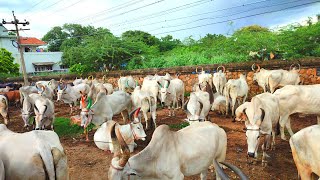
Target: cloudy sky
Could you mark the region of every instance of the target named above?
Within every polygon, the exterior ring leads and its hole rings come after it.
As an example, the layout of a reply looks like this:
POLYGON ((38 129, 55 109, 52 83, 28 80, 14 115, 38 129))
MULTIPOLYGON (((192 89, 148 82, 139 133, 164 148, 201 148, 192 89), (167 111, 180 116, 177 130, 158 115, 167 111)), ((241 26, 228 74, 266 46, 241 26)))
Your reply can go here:
MULTIPOLYGON (((32 30, 20 32, 22 36, 30 36, 41 38, 54 26, 61 26, 66 23, 76 23, 84 25, 91 25, 95 27, 104 27, 110 29, 112 33, 118 36, 122 33, 128 30, 142 30, 159 37, 171 34, 175 38, 185 39, 185 37, 192 36, 197 39, 206 35, 207 33, 228 35, 233 33, 237 29, 248 25, 257 24, 272 28, 302 21, 310 17, 320 14, 320 0, 9 0, 0 0, 0 18, 10 22, 13 19, 11 11, 14 10, 17 17, 21 22, 25 19, 30 22, 29 26, 22 28, 29 28, 32 30)), ((8 29, 13 29, 14 25, 4 25, 8 29)))

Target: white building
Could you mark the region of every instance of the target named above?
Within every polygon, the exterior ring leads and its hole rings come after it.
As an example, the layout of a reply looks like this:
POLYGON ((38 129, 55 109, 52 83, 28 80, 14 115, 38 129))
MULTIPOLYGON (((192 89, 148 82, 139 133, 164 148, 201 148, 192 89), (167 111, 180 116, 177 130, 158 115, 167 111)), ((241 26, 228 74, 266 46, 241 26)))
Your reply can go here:
MULTIPOLYGON (((45 52, 40 47, 47 44, 46 43, 36 38, 30 37, 21 37, 21 46, 24 51, 24 57, 26 69, 27 73, 32 74, 30 73, 47 72, 66 71, 68 70, 65 66, 61 66, 62 52, 45 52)), ((0 48, 4 48, 10 52, 15 59, 15 63, 18 63, 20 66, 20 73, 21 71, 21 67, 20 54, 18 50, 16 40, 16 36, 12 35, 8 35, 8 32, 3 31, 7 29, 0 23, 0 48)))

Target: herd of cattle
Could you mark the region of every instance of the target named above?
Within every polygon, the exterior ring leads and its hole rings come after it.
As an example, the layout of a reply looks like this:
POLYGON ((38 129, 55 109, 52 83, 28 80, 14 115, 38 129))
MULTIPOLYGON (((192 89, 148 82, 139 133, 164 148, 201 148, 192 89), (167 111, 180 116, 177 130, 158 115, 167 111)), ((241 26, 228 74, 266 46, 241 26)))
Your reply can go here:
POLYGON ((251 101, 246 102, 249 89, 245 75, 240 75, 239 79, 226 79, 225 68, 221 65, 213 75, 202 70, 198 75, 198 82, 194 85, 189 97, 185 100, 185 83, 177 76, 173 77, 169 74, 162 76, 157 75, 145 77, 141 86, 132 76, 120 77, 117 88, 103 80, 91 79, 77 79, 69 84, 54 80, 36 82, 34 86, 13 86, 8 84, 0 89, 0 112, 4 119, 4 124, 0 124, 0 180, 9 179, 69 179, 66 155, 56 133, 42 130, 47 129, 54 130, 54 99, 61 101, 70 105, 70 114, 74 109, 76 104, 80 101, 80 112, 81 125, 85 130, 91 122, 99 127, 94 135, 94 140, 97 147, 103 150, 109 150, 114 153, 108 175, 109 179, 181 179, 185 176, 200 174, 201 179, 206 179, 208 167, 213 164, 215 168, 217 179, 228 179, 221 166, 230 168, 242 179, 248 179, 241 170, 231 164, 224 162, 226 157, 227 139, 226 132, 216 124, 210 122, 209 111, 217 111, 222 114, 228 115, 230 110, 234 121, 244 121, 248 147, 247 152, 248 157, 257 158, 259 146, 262 140, 262 165, 267 166, 267 150, 275 150, 275 136, 280 131, 282 140, 286 140, 283 127, 286 127, 291 136, 290 141, 293 157, 300 175, 302 179, 310 179, 313 172, 320 176, 320 145, 316 142, 320 134, 320 125, 315 125, 304 129, 295 134, 291 131, 290 115, 295 113, 312 114, 317 115, 318 124, 320 124, 320 85, 301 85, 299 73, 300 68, 290 66, 290 70, 266 70, 255 64, 251 67, 254 72, 254 81, 263 88, 264 93, 252 97, 251 101), (175 109, 182 108, 185 112, 190 126, 175 132, 166 125, 157 126, 156 121, 158 104, 164 107, 168 107, 168 116, 175 116, 175 109), (31 126, 36 130, 24 133, 15 133, 6 128, 6 124, 10 123, 9 119, 8 108, 10 102, 22 107, 21 114, 24 124, 24 128, 31 126), (150 142, 146 148, 134 156, 129 156, 136 146, 135 140, 145 140, 146 136, 144 129, 148 130, 153 127, 155 128, 150 142), (114 115, 121 114, 124 121, 123 126, 112 120, 114 115), (146 121, 145 129, 141 122, 142 115, 146 121))

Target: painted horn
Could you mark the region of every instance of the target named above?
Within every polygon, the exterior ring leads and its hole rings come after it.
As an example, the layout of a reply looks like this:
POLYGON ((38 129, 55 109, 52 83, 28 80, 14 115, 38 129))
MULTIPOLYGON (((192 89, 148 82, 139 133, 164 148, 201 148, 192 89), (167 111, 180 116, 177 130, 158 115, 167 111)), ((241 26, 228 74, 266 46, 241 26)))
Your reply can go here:
POLYGON ((167 88, 168 88, 170 84, 170 80, 166 80, 168 83, 166 87, 167 88))
POLYGON ((159 81, 157 81, 157 82, 161 89, 163 87, 159 81))
POLYGON ((219 68, 222 68, 222 72, 225 73, 225 67, 223 66, 218 66, 216 70, 218 72, 219 72, 219 68))
POLYGON ((44 115, 48 107, 46 106, 48 105, 43 105, 45 106, 45 109, 43 113, 44 115))
POLYGON ((140 112, 140 107, 139 107, 135 109, 129 113, 129 118, 131 121, 132 117, 132 116, 136 111, 137 110, 139 109, 140 112))
POLYGON ((241 180, 249 180, 249 178, 237 167, 229 163, 225 162, 219 162, 222 164, 226 166, 232 170, 239 176, 241 180))

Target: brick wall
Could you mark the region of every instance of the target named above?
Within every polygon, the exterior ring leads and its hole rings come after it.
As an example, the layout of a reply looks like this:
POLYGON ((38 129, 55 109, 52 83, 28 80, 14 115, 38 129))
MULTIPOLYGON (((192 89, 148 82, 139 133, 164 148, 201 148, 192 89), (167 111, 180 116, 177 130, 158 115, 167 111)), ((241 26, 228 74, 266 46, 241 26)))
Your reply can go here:
MULTIPOLYGON (((320 76, 317 76, 317 67, 320 67, 320 58, 309 58, 307 59, 301 59, 289 61, 277 60, 258 62, 244 62, 240 63, 220 64, 216 64, 193 66, 187 66, 168 68, 163 68, 155 69, 157 68, 148 69, 127 71, 123 70, 119 71, 114 71, 103 73, 100 72, 96 73, 91 73, 85 76, 92 75, 100 80, 104 75, 108 78, 107 82, 113 84, 116 88, 117 82, 120 76, 132 75, 140 84, 142 84, 143 78, 147 75, 153 75, 157 73, 159 75, 163 75, 167 72, 174 76, 179 73, 179 78, 183 80, 185 84, 186 90, 189 93, 192 89, 192 85, 198 81, 198 76, 196 72, 196 67, 200 72, 202 68, 207 72, 213 73, 219 65, 225 66, 226 70, 227 79, 232 79, 238 78, 240 73, 247 73, 247 80, 250 90, 249 96, 251 96, 262 92, 263 90, 257 85, 253 84, 253 80, 252 82, 254 72, 251 69, 251 65, 254 63, 258 63, 262 68, 269 69, 282 69, 289 70, 291 63, 298 63, 301 65, 301 69, 300 73, 303 84, 320 84, 320 76)), ((29 81, 48 80, 53 78, 59 80, 61 77, 71 83, 78 75, 61 75, 59 76, 35 77, 29 77, 29 81)), ((23 78, 8 78, 7 81, 23 82, 23 78)))

